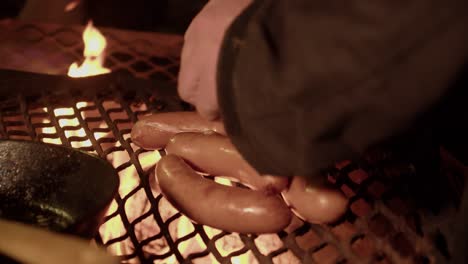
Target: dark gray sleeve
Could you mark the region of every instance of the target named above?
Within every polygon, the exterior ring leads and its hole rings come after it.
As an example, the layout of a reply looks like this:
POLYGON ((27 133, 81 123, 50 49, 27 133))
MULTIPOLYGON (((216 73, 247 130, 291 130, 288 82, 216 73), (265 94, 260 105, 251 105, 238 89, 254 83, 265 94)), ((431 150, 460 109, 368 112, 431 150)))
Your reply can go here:
POLYGON ((424 0, 397 1, 393 0, 354 0, 346 1, 334 0, 320 1, 298 0, 257 0, 235 21, 226 34, 218 67, 218 94, 222 117, 229 135, 235 145, 244 156, 260 173, 289 176, 295 175, 314 176, 319 169, 339 159, 355 157, 371 146, 404 131, 412 125, 444 96, 451 82, 467 58, 468 38, 467 1, 451 0, 446 1, 424 0))

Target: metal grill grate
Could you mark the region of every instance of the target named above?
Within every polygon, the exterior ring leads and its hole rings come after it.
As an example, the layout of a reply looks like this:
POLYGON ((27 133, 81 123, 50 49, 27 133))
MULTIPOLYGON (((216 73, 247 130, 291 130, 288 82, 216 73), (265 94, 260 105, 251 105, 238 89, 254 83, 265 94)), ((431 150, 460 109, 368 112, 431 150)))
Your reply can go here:
MULTIPOLYGON (((383 179, 391 174, 409 178, 415 171, 411 162, 397 161, 387 154, 376 160, 366 159, 356 163, 344 162, 327 171, 329 179, 349 197, 351 202, 348 213, 335 225, 313 225, 294 218, 290 226, 278 234, 264 235, 228 233, 192 223, 174 209, 160 193, 154 181, 153 169, 159 153, 141 150, 130 141, 130 129, 140 116, 151 112, 184 110, 185 106, 175 96, 175 81, 178 68, 178 56, 182 42, 180 37, 174 36, 103 29, 104 33, 109 41, 108 57, 105 64, 114 71, 124 71, 138 77, 169 81, 171 89, 157 81, 150 87, 136 86, 126 90, 116 86, 98 87, 90 91, 82 92, 71 89, 52 90, 46 83, 20 90, 11 87, 5 96, 0 97, 0 138, 36 140, 66 145, 95 153, 113 164, 119 173, 122 184, 117 197, 111 207, 96 241, 105 245, 109 251, 122 257, 124 263, 207 263, 211 261, 226 263, 432 263, 444 256, 443 246, 435 247, 431 237, 440 225, 436 217, 429 217, 425 212, 417 210, 401 193, 401 185, 393 185, 383 179)), ((0 61, 0 68, 4 68, 47 73, 64 74, 69 64, 81 58, 81 27, 70 28, 51 25, 27 24, 8 22, 0 25, 0 57, 7 59, 0 61)))

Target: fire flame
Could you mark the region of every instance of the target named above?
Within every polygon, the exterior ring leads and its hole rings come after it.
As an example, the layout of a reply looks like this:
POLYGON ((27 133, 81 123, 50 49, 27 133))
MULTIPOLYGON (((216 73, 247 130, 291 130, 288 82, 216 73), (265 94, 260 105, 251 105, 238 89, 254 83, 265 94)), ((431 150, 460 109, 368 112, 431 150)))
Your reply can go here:
POLYGON ((92 21, 89 21, 83 33, 84 49, 83 54, 85 58, 82 64, 79 66, 77 62, 74 62, 69 68, 68 72, 68 76, 76 78, 79 77, 85 77, 109 73, 110 69, 104 67, 105 51, 107 44, 106 38, 102 35, 98 29, 94 27, 92 21))
MULTIPOLYGON (((75 78, 78 77, 84 77, 102 74, 109 73, 110 69, 103 67, 105 56, 105 50, 107 43, 105 38, 93 25, 92 21, 89 21, 83 33, 83 39, 85 48, 83 54, 85 58, 81 66, 76 62, 70 65, 68 72, 68 76, 75 78)), ((73 108, 59 108, 53 109, 52 113, 57 117, 66 116, 72 116, 76 113, 73 108)), ((75 118, 71 119, 64 118, 59 120, 59 127, 78 126, 80 122, 75 118)), ((87 136, 82 127, 78 130, 65 131, 65 135, 67 138, 74 137, 85 137, 87 136)), ((71 146, 79 148, 92 146, 91 142, 89 139, 83 142, 79 142, 71 146)), ((62 144, 61 138, 44 138, 43 141, 52 144, 62 144)), ((45 134, 51 134, 56 132, 54 127, 46 127, 41 130, 45 134)), ((75 107, 79 108, 86 107, 88 102, 78 102, 75 107)), ((47 108, 43 108, 43 112, 48 112, 47 108)), ((103 135, 97 137, 103 137, 103 135)))

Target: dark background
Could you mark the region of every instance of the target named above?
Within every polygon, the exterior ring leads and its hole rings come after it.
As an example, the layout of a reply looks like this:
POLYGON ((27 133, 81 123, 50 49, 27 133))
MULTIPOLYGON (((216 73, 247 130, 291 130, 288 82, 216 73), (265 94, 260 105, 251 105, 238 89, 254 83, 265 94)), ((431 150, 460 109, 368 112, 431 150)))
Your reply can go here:
POLYGON ((4 0, 0 2, 0 19, 9 18, 14 17, 18 15, 26 0, 4 0))
POLYGON ((95 25, 103 27, 111 27, 142 31, 153 31, 183 34, 191 21, 208 0, 83 0, 77 8, 71 12, 64 12, 64 6, 70 0, 2 0, 0 3, 0 19, 11 18, 35 22, 62 24, 84 24, 90 19, 94 20, 95 25))

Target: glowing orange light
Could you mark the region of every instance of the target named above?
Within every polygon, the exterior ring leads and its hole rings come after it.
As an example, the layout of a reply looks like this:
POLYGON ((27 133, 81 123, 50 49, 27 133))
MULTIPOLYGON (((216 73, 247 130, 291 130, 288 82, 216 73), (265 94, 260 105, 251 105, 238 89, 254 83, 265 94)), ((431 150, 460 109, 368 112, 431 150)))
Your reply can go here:
POLYGON ((106 38, 102 35, 98 29, 94 27, 92 21, 89 21, 83 33, 84 49, 83 55, 85 57, 83 62, 80 66, 76 61, 70 66, 68 72, 68 76, 76 78, 79 77, 84 77, 97 75, 109 73, 110 69, 104 67, 105 51, 107 44, 106 38))
POLYGON ((80 3, 80 0, 74 0, 70 2, 65 6, 64 11, 65 12, 70 12, 74 10, 80 3))

